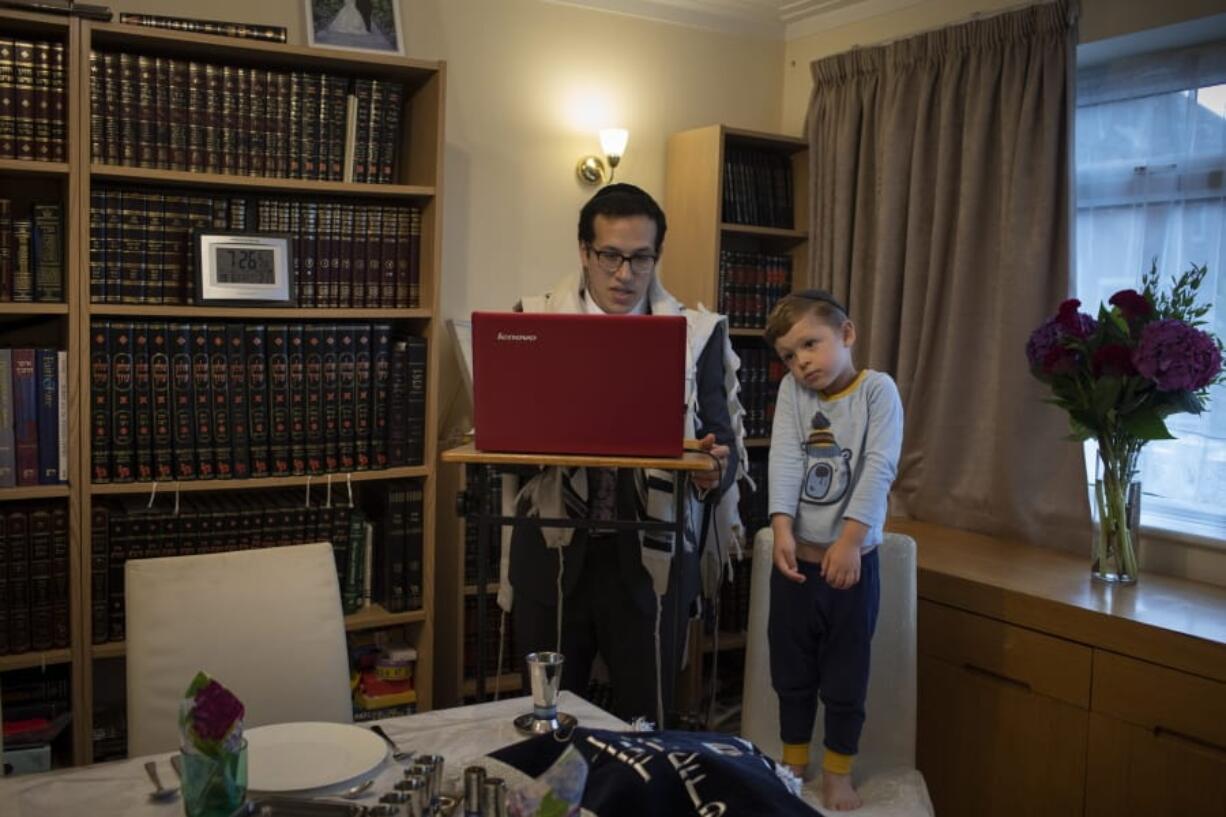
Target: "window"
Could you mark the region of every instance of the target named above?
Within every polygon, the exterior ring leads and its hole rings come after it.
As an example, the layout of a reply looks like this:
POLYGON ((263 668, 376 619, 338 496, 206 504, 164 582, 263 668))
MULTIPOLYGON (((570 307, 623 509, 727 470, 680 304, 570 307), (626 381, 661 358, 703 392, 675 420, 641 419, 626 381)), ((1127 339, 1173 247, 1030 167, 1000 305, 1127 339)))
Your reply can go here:
MULTIPOLYGON (((1215 305, 1207 320, 1220 337, 1226 337, 1226 147, 1226 42, 1127 59, 1079 70, 1076 124, 1076 253, 1075 294, 1091 312, 1119 289, 1136 288, 1155 258, 1164 280, 1196 263, 1210 268, 1200 296, 1215 305)), ((1142 525, 1226 541, 1226 386, 1212 389, 1209 410, 1200 416, 1176 415, 1167 424, 1177 439, 1146 445, 1141 461, 1142 525)), ((1087 448, 1088 471, 1093 475, 1093 447, 1087 448)))

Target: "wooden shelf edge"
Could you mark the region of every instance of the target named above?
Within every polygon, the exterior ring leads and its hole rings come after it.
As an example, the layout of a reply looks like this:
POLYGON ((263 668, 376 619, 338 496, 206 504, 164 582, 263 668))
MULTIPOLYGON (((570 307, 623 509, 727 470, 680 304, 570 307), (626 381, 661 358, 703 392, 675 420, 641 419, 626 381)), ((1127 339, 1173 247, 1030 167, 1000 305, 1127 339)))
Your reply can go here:
MULTIPOLYGON (((344 617, 346 631, 361 631, 421 622, 426 620, 425 610, 416 610, 399 613, 390 613, 377 604, 344 617)), ((94 659, 114 658, 126 656, 126 642, 119 641, 93 645, 92 654, 94 659)), ((3 668, 3 658, 0 656, 0 668, 3 668)), ((38 666, 39 662, 35 661, 30 666, 38 666)))
POLYGON ((719 225, 722 232, 757 236, 761 237, 785 239, 800 241, 808 240, 808 231, 723 222, 719 225))
MULTIPOLYGON (((487 595, 496 594, 500 588, 500 582, 497 581, 487 582, 486 589, 487 595)), ((464 587, 464 595, 475 597, 478 593, 477 585, 475 584, 466 584, 464 587)))
POLYGON ((321 195, 363 196, 367 197, 428 198, 435 196, 435 188, 431 186, 392 184, 368 184, 300 179, 246 176, 123 166, 94 163, 90 165, 91 178, 102 180, 178 186, 212 187, 321 195))
POLYGON ((744 441, 746 448, 768 448, 770 445, 770 438, 748 438, 744 441))
MULTIPOLYGON (((170 481, 156 483, 162 493, 185 492, 198 492, 305 486, 309 480, 313 485, 320 486, 326 485, 330 475, 334 491, 343 489, 347 479, 358 482, 429 477, 432 467, 423 465, 333 474, 273 477, 250 479, 221 479, 174 482, 170 481)), ((90 491, 93 495, 114 495, 151 493, 155 483, 151 482, 115 483, 91 484, 90 491)))
MULTIPOLYGON (((101 303, 89 305, 90 317, 123 316, 157 318, 206 318, 297 319, 394 320, 427 319, 432 318, 432 310, 416 308, 372 308, 242 307, 220 307, 177 305, 137 304, 110 304, 101 303)), ((4 306, 0 305, 0 315, 4 306)))
POLYGON ((422 622, 427 619, 426 610, 413 610, 400 613, 390 613, 377 604, 345 617, 345 627, 347 631, 358 631, 422 622))
POLYGON ((69 164, 61 162, 51 162, 15 159, 0 159, 0 173, 5 173, 36 176, 67 176, 69 172, 69 164))
POLYGON ((0 656, 0 671, 5 671, 71 663, 72 659, 71 650, 67 648, 28 652, 12 655, 6 655, 0 656))
MULTIPOLYGON (((720 632, 719 641, 719 652, 738 650, 746 648, 747 642, 747 634, 744 632, 720 632)), ((714 636, 703 634, 703 652, 707 654, 715 652, 714 636)))
MULTIPOLYGON (((513 692, 522 690, 522 676, 518 673, 509 673, 497 677, 487 676, 486 681, 486 693, 491 694, 496 690, 500 692, 513 692)), ((462 687, 462 696, 469 697, 476 695, 476 682, 474 678, 465 678, 462 687)))
POLYGON ((752 337, 761 338, 765 329, 759 328, 734 327, 729 329, 729 335, 732 337, 752 337))
POLYGON ((9 488, 0 488, 0 501, 13 501, 69 497, 71 488, 66 484, 52 485, 24 486, 9 488))
POLYGON ((803 137, 794 137, 773 133, 748 129, 724 126, 723 131, 725 136, 734 138, 766 143, 770 143, 776 146, 790 149, 790 153, 808 149, 810 143, 803 137))
POLYGON ((45 315, 52 316, 65 315, 69 314, 69 306, 65 303, 37 302, 0 302, 0 315, 45 315))

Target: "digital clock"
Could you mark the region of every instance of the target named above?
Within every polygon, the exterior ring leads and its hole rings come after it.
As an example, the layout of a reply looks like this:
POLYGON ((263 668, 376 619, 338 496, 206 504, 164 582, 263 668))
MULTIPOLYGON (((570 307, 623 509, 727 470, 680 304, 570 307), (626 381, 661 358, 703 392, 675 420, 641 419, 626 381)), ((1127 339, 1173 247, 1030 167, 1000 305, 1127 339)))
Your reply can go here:
POLYGON ((198 234, 197 299, 199 303, 243 305, 268 304, 289 305, 293 303, 293 283, 290 273, 290 237, 286 235, 242 232, 203 231, 198 234))

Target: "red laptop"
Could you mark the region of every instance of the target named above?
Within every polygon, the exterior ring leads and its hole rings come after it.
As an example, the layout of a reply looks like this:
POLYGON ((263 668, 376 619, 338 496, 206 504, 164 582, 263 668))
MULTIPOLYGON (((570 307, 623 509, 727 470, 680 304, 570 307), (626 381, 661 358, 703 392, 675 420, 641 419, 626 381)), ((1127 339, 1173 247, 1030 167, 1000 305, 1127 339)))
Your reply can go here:
POLYGON ((476 448, 493 452, 625 455, 675 457, 682 455, 684 430, 684 381, 686 322, 681 316, 616 316, 559 314, 474 312, 472 318, 476 448))

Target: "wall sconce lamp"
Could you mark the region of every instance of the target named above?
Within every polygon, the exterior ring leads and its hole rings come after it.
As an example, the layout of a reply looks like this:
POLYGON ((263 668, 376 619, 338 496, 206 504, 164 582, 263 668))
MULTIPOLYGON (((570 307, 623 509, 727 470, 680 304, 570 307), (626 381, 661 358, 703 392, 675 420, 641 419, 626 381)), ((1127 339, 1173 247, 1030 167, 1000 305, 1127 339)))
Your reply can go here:
POLYGON ((607 177, 605 163, 599 156, 591 155, 582 158, 576 168, 577 175, 581 182, 588 185, 599 185, 613 181, 615 170, 624 154, 628 138, 628 130, 619 128, 601 129, 599 133, 603 153, 608 164, 607 177))

